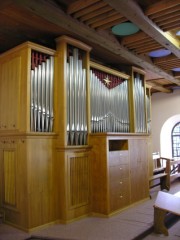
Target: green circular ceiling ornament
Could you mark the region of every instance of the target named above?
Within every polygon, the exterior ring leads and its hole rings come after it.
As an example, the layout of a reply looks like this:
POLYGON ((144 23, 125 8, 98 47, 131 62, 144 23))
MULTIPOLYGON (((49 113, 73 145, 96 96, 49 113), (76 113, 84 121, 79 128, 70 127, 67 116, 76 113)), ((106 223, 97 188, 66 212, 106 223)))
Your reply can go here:
POLYGON ((112 30, 113 34, 121 36, 126 36, 131 35, 139 31, 139 29, 134 23, 128 22, 124 22, 126 23, 123 23, 116 25, 113 27, 112 26, 112 30))

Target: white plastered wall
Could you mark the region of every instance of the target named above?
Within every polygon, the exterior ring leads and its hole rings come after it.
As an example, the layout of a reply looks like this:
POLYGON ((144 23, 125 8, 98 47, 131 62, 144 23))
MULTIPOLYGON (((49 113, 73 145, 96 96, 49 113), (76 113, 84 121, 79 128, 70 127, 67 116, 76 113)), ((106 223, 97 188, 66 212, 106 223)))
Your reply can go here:
POLYGON ((173 93, 156 93, 152 95, 152 102, 151 106, 152 110, 152 148, 153 152, 160 152, 161 155, 165 157, 172 157, 171 146, 171 132, 173 127, 176 123, 180 121, 180 89, 176 89, 173 93))

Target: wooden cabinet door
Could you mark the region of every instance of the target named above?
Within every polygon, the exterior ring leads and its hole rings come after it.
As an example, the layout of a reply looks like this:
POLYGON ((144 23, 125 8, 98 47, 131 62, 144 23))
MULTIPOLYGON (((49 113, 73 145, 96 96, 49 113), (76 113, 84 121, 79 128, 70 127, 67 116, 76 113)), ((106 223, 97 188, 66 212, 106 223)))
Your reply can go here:
POLYGON ((146 139, 131 139, 129 142, 130 162, 130 172, 131 192, 131 203, 136 202, 148 197, 149 193, 148 180, 148 143, 146 139))

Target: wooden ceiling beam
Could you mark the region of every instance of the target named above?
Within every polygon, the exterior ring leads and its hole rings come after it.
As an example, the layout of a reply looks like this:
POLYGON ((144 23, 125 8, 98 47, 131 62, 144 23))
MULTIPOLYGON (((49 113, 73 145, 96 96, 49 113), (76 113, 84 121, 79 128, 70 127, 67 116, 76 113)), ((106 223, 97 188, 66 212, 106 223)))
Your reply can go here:
POLYGON ((179 27, 180 25, 180 17, 178 16, 172 16, 171 18, 163 19, 165 20, 160 20, 156 21, 156 24, 159 26, 163 26, 167 24, 170 24, 176 22, 174 23, 179 23, 179 27))
POLYGON ((144 46, 137 48, 133 49, 139 54, 144 54, 148 53, 152 51, 158 50, 159 48, 159 46, 155 44, 153 45, 144 47, 144 46))
POLYGON ((165 16, 169 14, 172 14, 170 15, 175 14, 177 13, 175 12, 179 12, 180 8, 179 6, 175 6, 175 7, 168 9, 162 11, 149 16, 148 13, 147 15, 145 11, 145 15, 146 15, 152 19, 153 20, 160 17, 165 16))
POLYGON ((149 84, 152 88, 165 93, 172 93, 172 90, 170 89, 168 89, 157 83, 155 83, 151 81, 152 82, 148 81, 147 80, 148 86, 149 84))
POLYGON ((97 9, 97 10, 92 11, 85 15, 81 17, 80 16, 80 21, 84 21, 83 22, 98 16, 99 15, 106 13, 112 10, 113 9, 109 6, 105 6, 105 7, 97 9))
POLYGON ((163 57, 155 58, 153 60, 154 63, 157 64, 163 62, 171 61, 172 60, 176 60, 177 61, 176 55, 175 57, 172 53, 171 55, 163 57))
POLYGON ((180 72, 174 72, 174 77, 176 78, 180 78, 180 72))
POLYGON ((6 0, 4 1, 0 1, 0 8, 1 12, 4 8, 6 8, 11 4, 13 3, 13 0, 6 0))
POLYGON ((165 14, 162 16, 155 18, 153 18, 153 21, 157 23, 160 23, 158 22, 169 20, 175 17, 179 17, 180 15, 180 10, 173 13, 174 14, 170 13, 165 15, 165 14))
POLYGON ((143 40, 145 41, 142 40, 138 42, 134 43, 136 44, 130 43, 132 44, 126 44, 127 47, 131 49, 135 48, 148 46, 153 45, 159 46, 160 48, 161 45, 153 40, 154 39, 149 38, 148 40, 143 40))
POLYGON ((132 43, 126 43, 126 46, 136 46, 141 45, 147 43, 145 44, 154 42, 156 41, 149 37, 146 39, 140 39, 139 41, 135 41, 135 43, 131 42, 132 43))
POLYGON ((180 86, 180 80, 173 77, 173 75, 166 72, 152 64, 152 62, 145 57, 134 54, 120 44, 118 40, 113 35, 106 32, 97 31, 88 27, 84 24, 74 19, 70 16, 66 14, 59 8, 59 9, 49 2, 42 0, 30 0, 32 1, 26 0, 14 0, 13 3, 23 10, 27 10, 33 15, 40 17, 48 22, 53 24, 61 29, 64 29, 69 32, 70 31, 75 36, 80 38, 84 41, 94 44, 108 51, 121 59, 122 57, 136 66, 138 66, 146 70, 146 69, 153 72, 174 83, 180 86))
POLYGON ((109 11, 107 12, 109 13, 106 13, 100 14, 95 17, 91 18, 90 20, 86 21, 86 24, 90 25, 103 20, 107 18, 105 17, 109 18, 114 16, 118 16, 119 18, 120 14, 116 13, 113 9, 109 11))
POLYGON ((180 66, 178 64, 176 65, 173 63, 166 63, 168 64, 164 64, 158 65, 158 67, 162 68, 167 71, 170 71, 174 68, 180 66))
POLYGON ((169 24, 163 25, 161 28, 165 31, 170 31, 174 29, 179 28, 180 24, 180 22, 179 21, 169 24))
MULTIPOLYGON (((83 16, 89 13, 97 10, 102 8, 106 6, 108 6, 107 3, 100 1, 102 2, 99 2, 88 7, 78 11, 72 15, 74 16, 72 17, 78 18, 83 16)), ((108 7, 112 9, 110 6, 108 7)))
MULTIPOLYGON (((96 28, 101 26, 102 25, 107 24, 116 20, 117 20, 121 21, 122 17, 120 14, 116 13, 117 14, 112 14, 112 17, 111 15, 109 16, 108 17, 108 13, 106 17, 104 15, 104 19, 101 20, 91 24, 90 25, 92 28, 96 28)), ((89 23, 87 24, 89 25, 89 23)))
POLYGON ((163 0, 159 1, 151 5, 145 10, 145 14, 148 15, 148 16, 153 14, 156 13, 160 12, 167 9, 171 9, 173 7, 177 7, 179 4, 179 0, 163 0))
POLYGON ((167 70, 170 70, 171 72, 172 69, 180 66, 180 61, 176 61, 172 62, 174 61, 168 61, 170 62, 165 62, 156 64, 157 66, 167 70))
POLYGON ((125 17, 121 17, 123 18, 120 18, 116 20, 106 23, 96 28, 96 30, 101 30, 108 29, 113 26, 124 22, 127 20, 125 17))
POLYGON ((67 13, 69 14, 73 14, 73 13, 83 9, 93 4, 98 2, 100 0, 90 0, 86 1, 82 0, 78 0, 74 2, 68 6, 67 13))
MULTIPOLYGON (((123 15, 132 22, 138 26, 148 35, 154 39, 167 49, 168 49, 175 55, 180 58, 179 43, 180 42, 175 39, 172 38, 174 37, 168 38, 165 34, 161 29, 157 27, 157 25, 152 22, 147 16, 145 16, 142 10, 136 2, 132 0, 120 0, 122 1, 114 0, 103 0, 106 2, 113 8, 118 12, 123 15)), ((178 2, 180 1, 178 0, 172 0, 178 2)), ((165 1, 168 2, 168 1, 169 0, 165 1)))
POLYGON ((122 41, 121 39, 121 44, 125 45, 130 44, 132 44, 138 42, 142 40, 143 41, 150 38, 149 37, 146 33, 145 33, 141 31, 135 34, 123 37, 122 41))

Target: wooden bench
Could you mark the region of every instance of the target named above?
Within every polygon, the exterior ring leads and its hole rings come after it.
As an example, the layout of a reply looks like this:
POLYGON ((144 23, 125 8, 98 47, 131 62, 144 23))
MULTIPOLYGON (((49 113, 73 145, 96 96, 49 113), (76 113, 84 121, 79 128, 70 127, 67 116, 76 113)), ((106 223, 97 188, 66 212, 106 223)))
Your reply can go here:
POLYGON ((168 182, 169 184, 168 178, 168 174, 166 173, 160 173, 155 175, 154 175, 149 178, 149 188, 152 188, 156 186, 160 185, 161 190, 165 189, 169 191, 170 186, 169 186, 168 182), (156 181, 157 179, 161 182, 155 183, 154 184, 155 179, 156 181), (152 183, 153 182, 153 185, 152 183))
POLYGON ((149 188, 152 188, 158 186, 159 184, 162 191, 164 189, 169 190, 170 188, 170 179, 168 175, 169 173, 167 166, 167 162, 171 160, 170 159, 162 157, 160 157, 159 153, 153 153, 152 157, 153 163, 153 165, 152 176, 150 176, 149 181, 149 188))
POLYGON ((168 235, 168 230, 165 225, 165 218, 167 213, 172 213, 176 215, 180 216, 180 192, 177 192, 179 193, 173 195, 165 192, 159 191, 154 205, 154 231, 157 233, 162 233, 166 235, 168 235))
POLYGON ((150 176, 149 181, 149 188, 152 188, 158 186, 159 184, 162 191, 164 189, 169 190, 170 188, 171 181, 172 181, 177 178, 180 178, 180 159, 174 159, 163 157, 160 156, 159 153, 154 153, 153 156, 153 169, 152 176, 150 176))

